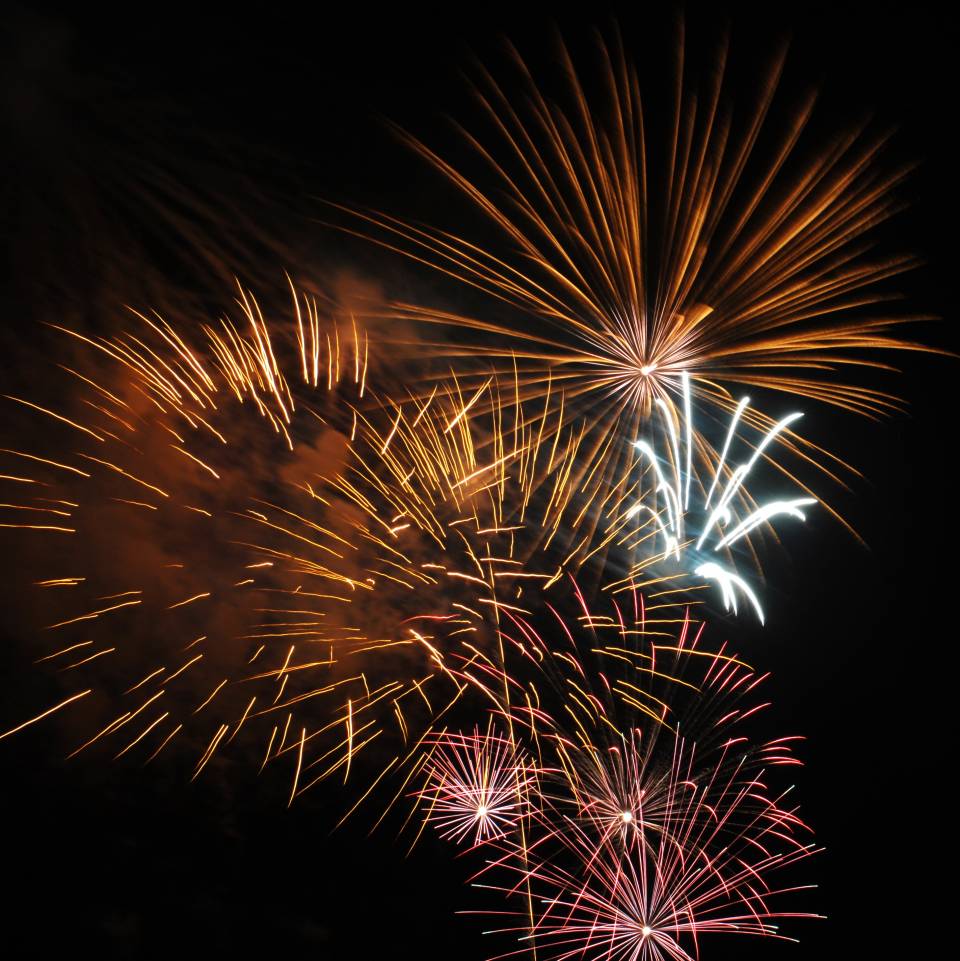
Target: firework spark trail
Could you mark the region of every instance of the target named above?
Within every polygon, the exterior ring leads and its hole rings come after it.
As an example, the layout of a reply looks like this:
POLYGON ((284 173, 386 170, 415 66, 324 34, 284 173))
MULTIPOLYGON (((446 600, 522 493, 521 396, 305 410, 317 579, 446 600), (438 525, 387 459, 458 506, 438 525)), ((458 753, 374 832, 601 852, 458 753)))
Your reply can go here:
MULTIPOLYGON (((663 544, 662 561, 671 557, 678 562, 689 553, 696 558, 691 573, 717 584, 720 589, 725 610, 737 612, 737 591, 746 597, 763 624, 764 613, 756 594, 742 577, 717 562, 716 558, 747 537, 757 528, 783 516, 806 520, 801 508, 816 504, 816 499, 809 497, 765 501, 755 506, 744 518, 734 520, 731 505, 748 482, 752 471, 767 449, 789 425, 801 417, 800 413, 791 414, 774 424, 755 446, 749 459, 735 468, 727 467, 730 447, 750 398, 741 399, 731 420, 709 489, 699 483, 693 485, 694 431, 689 375, 681 374, 683 402, 683 427, 679 431, 674 423, 672 410, 661 400, 657 400, 668 438, 665 452, 659 454, 649 441, 639 440, 634 443, 654 471, 655 479, 651 497, 640 500, 629 509, 626 516, 649 515, 663 544), (696 505, 703 517, 698 531, 690 531, 690 522, 698 517, 691 505, 691 486, 697 501, 702 490, 704 500, 696 505), (701 552, 710 537, 716 537, 706 556, 701 552)), ((641 563, 644 568, 650 563, 648 558, 641 563)))
MULTIPOLYGON (((675 408, 681 374, 689 374, 700 402, 726 412, 736 409, 732 386, 778 391, 876 418, 899 407, 898 398, 843 375, 891 367, 875 357, 877 351, 928 349, 897 336, 897 327, 912 319, 892 309, 886 282, 916 264, 907 256, 870 257, 872 231, 899 209, 893 191, 906 171, 883 172, 878 160, 887 138, 858 129, 840 136, 809 157, 803 132, 813 112, 813 96, 797 107, 780 133, 771 120, 784 61, 781 55, 758 85, 757 103, 740 115, 727 103, 725 46, 699 90, 685 77, 683 39, 678 46, 676 81, 664 133, 651 136, 639 77, 617 39, 599 45, 598 93, 589 96, 564 44, 558 45, 566 97, 547 97, 516 50, 509 51, 522 97, 512 95, 483 67, 475 93, 489 126, 488 135, 462 131, 487 179, 474 178, 407 133, 401 136, 493 226, 503 243, 491 243, 383 214, 333 205, 350 219, 336 226, 365 237, 520 310, 517 319, 497 322, 413 303, 396 304, 391 316, 439 327, 445 336, 430 346, 441 355, 482 359, 475 381, 487 376, 487 366, 518 371, 521 401, 560 388, 567 398, 567 420, 587 422, 585 470, 617 477, 627 456, 611 437, 640 434, 657 401, 675 408)), ((799 459, 833 475, 850 467, 833 454, 787 431, 783 435, 799 459)), ((757 411, 750 419, 763 432, 775 423, 757 411)))

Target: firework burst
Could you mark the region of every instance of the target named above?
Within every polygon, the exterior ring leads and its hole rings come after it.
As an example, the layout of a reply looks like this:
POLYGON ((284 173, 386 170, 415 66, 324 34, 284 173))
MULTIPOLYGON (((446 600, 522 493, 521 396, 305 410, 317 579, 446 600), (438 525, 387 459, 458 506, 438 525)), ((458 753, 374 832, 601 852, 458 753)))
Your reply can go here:
MULTIPOLYGON (((689 574, 717 583, 725 610, 737 613, 737 592, 742 593, 753 607, 761 623, 765 620, 760 602, 746 580, 720 562, 738 544, 745 543, 755 529, 783 516, 806 520, 802 509, 818 503, 815 498, 772 499, 756 504, 746 492, 751 473, 770 445, 802 414, 794 413, 775 423, 753 447, 746 461, 732 468, 727 464, 743 413, 748 409, 749 398, 742 397, 730 421, 723 445, 712 467, 712 479, 707 487, 694 473, 695 448, 689 377, 682 374, 683 421, 681 430, 674 422, 672 409, 659 398, 656 403, 662 416, 666 441, 659 452, 645 439, 634 443, 655 476, 647 495, 627 510, 625 518, 646 517, 655 527, 658 542, 662 545, 662 554, 645 557, 637 567, 643 571, 653 562, 671 559, 678 563, 694 558, 689 574), (735 520, 731 506, 739 503, 747 508, 735 520)), ((642 543, 645 539, 643 527, 638 534, 642 543)))
MULTIPOLYGON (((497 929, 519 934, 523 946, 503 957, 523 955, 535 944, 537 956, 551 959, 586 958, 607 961, 689 961, 697 956, 702 936, 719 932, 780 937, 779 919, 816 915, 781 910, 780 899, 801 889, 775 883, 781 872, 815 852, 806 827, 786 801, 789 792, 771 793, 768 776, 779 767, 799 765, 791 750, 793 737, 756 742, 749 731, 764 704, 756 695, 764 679, 725 648, 710 652, 703 645, 704 628, 673 603, 647 605, 638 591, 627 608, 611 598, 602 610, 589 606, 574 584, 570 612, 564 616, 551 604, 541 616, 510 614, 503 619, 504 643, 526 653, 531 665, 512 679, 512 706, 501 705, 499 725, 509 722, 510 738, 453 735, 453 753, 428 762, 428 788, 420 797, 445 806, 426 815, 449 837, 474 836, 486 859, 474 882, 525 902, 515 916, 516 926, 497 929), (479 809, 495 797, 511 821, 481 835, 479 809), (528 766, 511 763, 518 747, 536 761, 528 766)), ((486 681, 487 690, 497 693, 498 684, 486 681)), ((469 682, 472 665, 461 675, 469 682)))
POLYGON ((517 827, 518 820, 528 812, 531 794, 535 792, 537 782, 532 763, 518 758, 510 739, 497 732, 491 723, 483 734, 477 727, 471 734, 445 733, 435 740, 425 765, 426 781, 417 798, 426 808, 428 822, 432 823, 441 837, 459 843, 469 839, 474 846, 503 836, 517 827))
MULTIPOLYGON (((750 110, 733 111, 726 85, 727 49, 722 47, 699 89, 686 78, 682 39, 678 48, 676 85, 663 130, 652 133, 639 77, 617 41, 598 45, 598 89, 589 95, 564 44, 558 50, 565 96, 549 96, 537 87, 533 73, 511 47, 519 98, 483 69, 475 93, 488 124, 488 134, 463 132, 485 174, 475 178, 408 134, 403 137, 492 225, 499 244, 363 210, 350 210, 352 230, 518 309, 517 320, 497 322, 411 303, 396 304, 391 316, 441 326, 446 336, 430 346, 441 354, 478 358, 518 374, 523 399, 562 387, 568 399, 567 419, 587 423, 591 454, 615 478, 627 455, 604 442, 613 436, 638 436, 657 402, 674 408, 684 374, 702 402, 731 413, 737 406, 732 387, 777 391, 869 416, 884 415, 899 404, 895 397, 842 375, 886 366, 875 352, 924 348, 895 334, 904 317, 893 308, 886 281, 915 265, 912 257, 871 255, 872 231, 898 209, 892 192, 905 171, 877 172, 886 137, 854 129, 812 155, 804 136, 815 98, 805 100, 780 128, 771 120, 783 57, 755 87, 759 96, 750 110)), ((782 438, 824 471, 848 465, 785 428, 782 438)), ((776 422, 756 413, 757 426, 769 431, 776 422)))
MULTIPOLYGON (((701 938, 719 933, 786 938, 777 925, 782 919, 817 915, 779 910, 779 899, 803 888, 775 882, 783 870, 815 853, 796 811, 785 806, 785 795, 771 796, 763 776, 724 756, 707 772, 697 763, 695 748, 677 738, 660 805, 655 812, 645 810, 641 799, 630 829, 611 835, 602 819, 594 826, 551 809, 538 818, 521 861, 507 844, 491 868, 516 870, 533 893, 536 914, 532 929, 523 925, 524 940, 533 939, 539 956, 552 959, 581 958, 602 961, 691 961, 698 956, 701 938)), ((513 897, 518 888, 493 885, 513 897)), ((527 953, 526 946, 502 957, 527 953)))
MULTIPOLYGON (((288 587, 272 561, 251 554, 246 523, 262 515, 258 507, 289 484, 304 456, 341 458, 352 411, 365 394, 368 365, 366 336, 353 324, 325 323, 316 300, 295 294, 296 321, 270 326, 252 295, 239 292, 240 319, 182 329, 154 315, 131 314, 129 328, 111 337, 93 337, 61 328, 63 382, 55 402, 8 396, 11 407, 25 418, 19 429, 20 444, 4 450, 4 483, 13 494, 4 508, 4 525, 19 537, 14 547, 43 597, 43 661, 66 685, 85 675, 90 684, 62 704, 93 695, 83 706, 95 728, 77 751, 110 742, 116 757, 145 752, 148 761, 173 740, 188 741, 197 751, 196 774, 249 723, 272 718, 271 752, 303 739, 293 724, 288 676, 296 665, 292 643, 279 653, 281 641, 299 636, 309 619, 305 597, 297 616, 277 613, 276 595, 288 587)), ((330 685, 313 685, 313 695, 338 688, 335 678, 330 685)), ((315 678, 330 657, 314 656, 315 678)))
MULTIPOLYGON (((294 321, 268 323, 253 297, 240 293, 241 320, 199 326, 190 335, 155 316, 133 315, 130 329, 107 339, 60 331, 79 355, 61 366, 72 385, 57 406, 11 395, 9 400, 26 418, 23 443, 6 449, 5 484, 23 496, 9 498, 4 511, 34 584, 46 594, 42 636, 56 638, 39 657, 64 680, 85 677, 61 704, 96 701, 91 736, 76 747, 152 758, 172 742, 188 742, 197 754, 195 776, 233 740, 259 744, 263 766, 285 759, 294 776, 291 797, 333 774, 347 778, 360 752, 377 754, 382 773, 423 757, 429 734, 473 682, 462 679, 466 665, 488 678, 509 675, 498 621, 586 561, 597 499, 608 497, 601 479, 581 472, 583 432, 556 428, 564 407, 561 395, 534 409, 517 401, 516 381, 504 385, 494 376, 471 393, 454 390, 395 403, 369 402, 370 351, 366 336, 353 321, 328 322, 316 301, 296 294, 294 321), (39 451, 33 437, 38 420, 53 426, 50 453, 39 451), (135 631, 136 645, 121 640, 135 631)), ((510 686, 501 679, 502 701, 509 704, 510 686)))

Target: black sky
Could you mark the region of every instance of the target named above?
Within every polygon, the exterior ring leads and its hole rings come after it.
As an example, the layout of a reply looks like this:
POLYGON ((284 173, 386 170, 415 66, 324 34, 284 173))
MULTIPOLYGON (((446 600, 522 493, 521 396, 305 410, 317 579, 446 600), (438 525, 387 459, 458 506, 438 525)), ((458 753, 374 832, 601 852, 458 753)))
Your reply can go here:
MULTIPOLYGON (((671 12, 641 4, 558 16, 454 5, 438 13, 274 4, 253 11, 139 8, 99 15, 20 6, 3 13, 2 122, 10 132, 5 183, 3 343, 32 357, 38 293, 61 263, 73 262, 75 238, 59 236, 57 207, 36 202, 66 169, 53 157, 41 169, 34 158, 57 150, 84 165, 141 135, 169 155, 204 148, 204 164, 186 157, 183 168, 204 192, 227 154, 263 195, 264 223, 282 230, 300 269, 376 256, 347 247, 320 226, 316 196, 351 199, 401 211, 412 204, 428 219, 433 176, 386 131, 383 117, 452 146, 444 116, 471 109, 460 73, 471 54, 494 58, 502 35, 546 62, 554 23, 574 42, 616 14, 629 52, 648 64, 668 63, 671 12)), ((815 430, 865 474, 837 503, 863 535, 867 548, 824 519, 790 541, 790 554, 767 563, 769 624, 763 635, 724 623, 755 663, 773 671, 774 721, 808 737, 797 785, 804 812, 827 850, 809 869, 822 886, 817 905, 830 919, 796 926, 800 945, 705 944, 704 957, 791 959, 925 957, 949 926, 944 885, 929 873, 952 842, 952 664, 955 627, 951 548, 955 536, 956 361, 913 356, 887 385, 910 400, 910 413, 877 425, 810 411, 815 430)), ((108 768, 52 753, 39 726, 0 747, 4 896, 0 908, 10 958, 90 954, 96 958, 257 957, 472 959, 488 956, 479 921, 454 915, 472 906, 465 868, 429 839, 410 856, 388 833, 368 837, 361 823, 330 834, 336 813, 328 797, 285 809, 285 790, 241 769, 227 782, 189 784, 178 770, 108 768)), ((691 42, 707 44, 728 22, 739 64, 761 63, 784 38, 791 39, 786 89, 821 88, 819 119, 826 129, 866 115, 897 130, 890 157, 920 163, 901 193, 910 206, 887 230, 883 242, 922 254, 928 263, 901 284, 912 309, 944 318, 917 330, 928 342, 957 351, 954 250, 953 71, 957 39, 942 14, 919 3, 810 4, 774 12, 760 5, 686 6, 691 42)), ((14 638, 4 637, 1 728, 31 710, 14 638)), ((148 238, 143 248, 174 271, 187 270, 166 246, 148 238)), ((388 274, 403 284, 402 264, 388 274)))

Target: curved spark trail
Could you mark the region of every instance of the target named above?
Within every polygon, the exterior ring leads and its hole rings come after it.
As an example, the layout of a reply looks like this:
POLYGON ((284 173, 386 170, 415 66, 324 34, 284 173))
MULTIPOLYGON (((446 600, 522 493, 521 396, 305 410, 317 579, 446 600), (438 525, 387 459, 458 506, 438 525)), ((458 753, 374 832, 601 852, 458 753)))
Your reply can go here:
POLYGON ((649 442, 640 439, 635 445, 654 471, 655 480, 651 498, 639 500, 628 512, 628 516, 648 514, 655 524, 663 546, 662 559, 672 558, 680 563, 688 552, 695 558, 691 573, 717 584, 726 610, 737 613, 737 591, 745 596, 763 624, 764 613, 756 595, 744 579, 718 562, 716 556, 747 538, 757 528, 783 516, 804 520, 805 516, 801 509, 817 503, 816 498, 806 497, 762 502, 741 519, 734 517, 731 506, 767 449, 787 427, 801 417, 800 413, 791 414, 775 423, 761 438, 746 461, 733 468, 728 467, 728 455, 749 398, 741 399, 731 420, 709 489, 693 484, 694 431, 689 378, 684 372, 682 376, 683 406, 683 428, 679 432, 674 424, 673 411, 659 398, 656 403, 662 417, 667 437, 666 451, 659 454, 649 442), (691 507, 691 486, 696 503, 691 507), (701 490, 703 494, 702 504, 697 496, 701 490))

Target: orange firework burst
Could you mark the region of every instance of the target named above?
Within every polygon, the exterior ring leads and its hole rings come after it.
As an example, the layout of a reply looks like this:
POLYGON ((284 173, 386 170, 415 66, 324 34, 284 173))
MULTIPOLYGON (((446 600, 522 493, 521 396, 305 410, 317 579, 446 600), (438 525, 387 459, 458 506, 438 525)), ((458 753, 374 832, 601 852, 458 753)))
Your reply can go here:
MULTIPOLYGON (((76 751, 107 743, 116 757, 140 754, 150 760, 169 743, 188 741, 197 751, 196 775, 225 746, 258 718, 272 727, 268 756, 298 739, 287 685, 295 648, 277 651, 282 639, 304 634, 277 612, 276 594, 286 587, 270 559, 253 555, 247 540, 263 504, 295 482, 298 468, 325 453, 328 464, 342 456, 355 406, 366 392, 367 338, 356 326, 321 322, 317 300, 296 295, 296 322, 270 327, 253 297, 240 291, 241 318, 181 329, 156 316, 132 314, 129 328, 111 337, 92 337, 65 329, 59 366, 65 376, 55 403, 8 395, 8 408, 22 415, 17 446, 8 438, 4 452, 4 526, 19 536, 13 547, 23 561, 18 576, 42 589, 43 661, 75 691, 59 708, 81 699, 92 729, 76 751)), ((329 658, 316 656, 318 672, 329 658)))
MULTIPOLYGON (((516 321, 495 321, 410 303, 395 303, 392 315, 446 328, 449 337, 432 346, 447 355, 481 358, 518 374, 523 400, 561 387, 567 396, 567 419, 583 419, 596 442, 591 452, 615 476, 623 461, 622 451, 602 443, 610 435, 637 436, 657 399, 674 406, 683 373, 690 377, 696 396, 729 412, 737 405, 729 389, 746 385, 826 403, 864 415, 878 416, 898 406, 895 396, 843 376, 843 371, 888 367, 874 356, 877 350, 926 349, 897 336, 894 329, 908 318, 894 309, 884 282, 916 264, 909 256, 870 256, 872 231, 898 208, 892 191, 906 171, 884 172, 879 160, 886 138, 858 129, 837 137, 813 154, 803 135, 813 110, 813 96, 773 123, 783 56, 757 85, 757 99, 749 110, 734 111, 725 83, 726 47, 698 88, 686 80, 682 39, 679 46, 675 88, 661 122, 650 124, 637 73, 617 41, 599 45, 599 88, 589 94, 564 45, 558 46, 564 97, 543 94, 519 54, 510 48, 517 81, 505 87, 483 70, 475 93, 488 122, 488 135, 463 132, 484 172, 473 176, 409 134, 403 137, 489 221, 499 242, 413 223, 375 212, 349 210, 363 225, 352 229, 520 310, 516 321)), ((837 458, 788 432, 784 437, 821 467, 837 458)), ((774 421, 758 413, 755 426, 767 431, 774 421)))
POLYGON ((195 749, 197 775, 234 740, 259 749, 263 766, 285 757, 294 777, 291 797, 331 774, 347 778, 359 753, 375 754, 384 772, 422 755, 426 738, 465 691, 464 664, 507 675, 499 619, 586 562, 595 551, 590 537, 602 508, 632 504, 632 478, 608 489, 599 474, 582 470, 584 431, 562 426, 564 401, 560 394, 534 406, 519 399, 518 385, 493 375, 469 394, 454 386, 423 399, 368 404, 368 339, 354 322, 327 323, 316 301, 295 294, 296 320, 269 324, 253 296, 240 292, 240 317, 181 331, 156 316, 133 315, 130 330, 102 339, 62 330, 78 356, 61 365, 71 387, 57 405, 12 395, 8 400, 25 418, 20 444, 6 445, 4 526, 12 529, 25 574, 44 592, 41 660, 69 681, 60 708, 81 700, 92 730, 76 747, 151 759, 173 741, 195 749))

